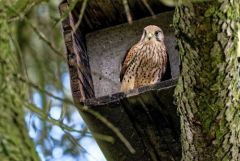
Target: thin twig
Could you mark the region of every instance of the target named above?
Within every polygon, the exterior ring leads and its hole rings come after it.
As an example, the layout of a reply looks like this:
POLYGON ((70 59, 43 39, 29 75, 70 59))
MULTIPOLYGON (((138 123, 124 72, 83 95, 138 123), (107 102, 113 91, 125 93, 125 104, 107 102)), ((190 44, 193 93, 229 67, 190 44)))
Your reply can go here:
MULTIPOLYGON (((26 15, 32 8, 36 6, 40 3, 44 1, 45 0, 40 0, 38 1, 28 2, 26 6, 21 12, 21 14, 26 15)), ((10 18, 6 21, 11 22, 17 21, 22 19, 22 17, 18 15, 14 15, 16 16, 10 18)))
POLYGON ((142 0, 143 3, 148 10, 154 19, 155 17, 156 19, 156 16, 150 5, 149 5, 147 0, 142 0))
MULTIPOLYGON (((52 118, 48 116, 33 104, 29 103, 25 104, 27 108, 37 114, 42 119, 48 121, 54 125, 55 125, 61 128, 68 138, 69 141, 76 146, 80 147, 81 151, 82 150, 91 156, 95 159, 83 146, 78 143, 77 139, 75 139, 69 131, 74 132, 80 133, 85 136, 90 136, 90 132, 89 134, 86 130, 76 130, 71 128, 66 125, 59 122, 59 121, 52 118), (86 135, 87 134, 89 135, 86 135)), ((111 143, 115 142, 114 141, 112 137, 100 134, 94 133, 97 134, 97 138, 103 140, 103 141, 107 141, 111 143)))
POLYGON ((95 118, 97 118, 109 128, 113 131, 124 144, 129 150, 133 155, 136 152, 134 148, 133 148, 129 142, 122 134, 119 130, 118 128, 117 128, 110 122, 104 117, 103 117, 97 112, 90 109, 89 109, 86 105, 84 109, 89 113, 95 116, 98 116, 95 118), (102 119, 99 119, 100 118, 102 119))
MULTIPOLYGON (((51 93, 29 81, 23 78, 19 75, 14 74, 14 75, 17 79, 42 92, 43 92, 49 96, 57 100, 62 101, 69 104, 77 106, 80 110, 86 112, 90 114, 99 120, 103 123, 116 134, 116 135, 123 143, 126 147, 131 153, 135 153, 135 150, 128 141, 122 134, 119 130, 119 129, 114 126, 113 124, 100 114, 97 112, 91 109, 86 106, 79 105, 75 105, 72 101, 68 99, 64 99, 54 95, 51 93)), ((95 137, 94 133, 93 134, 95 137)))
POLYGON ((64 58, 66 57, 61 53, 63 52, 58 51, 51 42, 47 39, 46 40, 46 36, 37 29, 25 16, 25 15, 22 14, 16 11, 11 7, 7 5, 4 7, 6 7, 12 11, 16 14, 22 19, 25 20, 26 23, 30 26, 40 39, 48 45, 52 51, 58 55, 64 58))
POLYGON ((73 144, 78 147, 80 147, 80 150, 82 150, 90 156, 95 160, 97 161, 98 159, 96 157, 92 156, 93 155, 89 153, 82 145, 78 143, 74 137, 73 135, 72 137, 72 134, 68 132, 64 131, 66 135, 72 144, 73 144))
MULTIPOLYGON (((25 105, 28 109, 37 114, 40 118, 49 122, 63 129, 64 130, 70 131, 73 132, 82 133, 85 132, 81 130, 77 130, 72 128, 61 122, 60 121, 53 118, 47 115, 41 110, 33 104, 26 101, 25 105)), ((98 133, 93 132, 95 133, 92 134, 96 137, 95 138, 105 141, 112 143, 114 143, 114 139, 110 136, 98 133)), ((89 135, 90 137, 90 133, 86 133, 89 135)))
POLYGON ((132 17, 130 11, 129 5, 128 4, 128 0, 123 0, 123 3, 125 10, 128 22, 131 24, 132 24, 132 17))
POLYGON ((43 40, 56 54, 64 58, 66 57, 61 53, 63 52, 58 51, 49 40, 45 38, 46 36, 37 29, 28 19, 25 19, 25 20, 35 32, 41 40, 43 40))
POLYGON ((78 18, 79 16, 78 20, 73 29, 75 32, 77 30, 82 21, 83 16, 88 2, 88 0, 84 0, 82 4, 80 12, 78 18))
POLYGON ((68 9, 62 12, 62 10, 59 11, 61 11, 61 15, 60 18, 57 19, 55 24, 54 25, 55 27, 57 23, 58 24, 60 22, 61 22, 68 17, 70 12, 74 9, 76 5, 79 0, 74 0, 73 2, 71 1, 70 0, 68 9))

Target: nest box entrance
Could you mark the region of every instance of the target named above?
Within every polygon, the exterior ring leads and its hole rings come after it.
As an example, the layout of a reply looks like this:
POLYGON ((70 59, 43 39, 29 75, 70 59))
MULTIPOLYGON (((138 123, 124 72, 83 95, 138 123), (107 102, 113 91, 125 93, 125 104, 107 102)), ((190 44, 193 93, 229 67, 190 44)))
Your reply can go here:
POLYGON ((79 104, 83 104, 98 112, 119 129, 136 151, 133 155, 111 130, 97 119, 90 115, 81 111, 81 114, 91 131, 113 136, 116 140, 115 144, 111 144, 100 140, 96 140, 108 161, 128 161, 139 160, 143 161, 176 160, 180 160, 180 147, 179 132, 180 134, 179 120, 173 100, 173 94, 176 82, 179 75, 179 58, 178 53, 175 49, 175 42, 174 31, 172 25, 173 12, 171 8, 166 7, 157 0, 149 0, 148 2, 156 16, 152 18, 149 11, 139 0, 129 0, 129 7, 134 20, 132 25, 127 23, 124 7, 121 0, 93 0, 89 1, 79 28, 75 29, 75 25, 78 23, 81 7, 81 3, 77 4, 73 10, 69 12, 69 2, 65 0, 59 6, 61 13, 68 15, 62 23, 68 64, 70 76, 72 93, 74 101, 79 104), (120 64, 128 49, 133 45, 138 42, 141 36, 143 28, 148 25, 156 25, 162 28, 165 36, 165 42, 167 49, 169 60, 168 71, 164 80, 153 85, 132 90, 126 93, 119 92, 120 88, 120 82, 119 78, 120 70, 120 64))
POLYGON ((123 24, 89 33, 86 36, 86 45, 88 50, 88 54, 91 68, 95 94, 96 97, 112 94, 120 91, 120 80, 119 82, 120 65, 122 61, 124 56, 131 46, 137 43, 140 39, 142 34, 143 28, 151 24, 159 26, 162 28, 165 36, 165 42, 169 56, 170 68, 166 74, 170 75, 164 80, 168 80, 173 78, 177 78, 179 73, 177 52, 175 49, 175 41, 173 29, 170 25, 172 21, 173 12, 166 12, 155 16, 157 17, 153 19, 152 17, 146 18, 136 21, 131 25, 127 24, 123 24))

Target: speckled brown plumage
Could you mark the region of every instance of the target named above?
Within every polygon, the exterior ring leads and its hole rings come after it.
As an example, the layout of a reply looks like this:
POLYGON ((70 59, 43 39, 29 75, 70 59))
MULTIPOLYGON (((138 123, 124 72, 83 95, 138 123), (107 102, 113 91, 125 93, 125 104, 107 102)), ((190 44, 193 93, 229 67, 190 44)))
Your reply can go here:
POLYGON ((153 84, 161 80, 162 77, 166 70, 167 58, 166 48, 164 42, 164 36, 162 31, 158 26, 150 25, 146 27, 145 26, 141 40, 136 44, 132 47, 126 55, 123 61, 120 75, 121 87, 121 91, 125 91, 147 85, 153 84))

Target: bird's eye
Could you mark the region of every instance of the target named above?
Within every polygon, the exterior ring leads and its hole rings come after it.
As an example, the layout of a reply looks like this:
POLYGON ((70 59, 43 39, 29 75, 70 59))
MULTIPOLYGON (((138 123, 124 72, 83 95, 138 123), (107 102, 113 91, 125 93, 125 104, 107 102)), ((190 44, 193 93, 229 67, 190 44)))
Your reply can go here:
POLYGON ((159 33, 161 33, 160 29, 159 31, 156 31, 155 33, 156 37, 159 33))
POLYGON ((162 30, 159 30, 155 32, 156 39, 159 41, 163 41, 163 37, 164 38, 162 30))

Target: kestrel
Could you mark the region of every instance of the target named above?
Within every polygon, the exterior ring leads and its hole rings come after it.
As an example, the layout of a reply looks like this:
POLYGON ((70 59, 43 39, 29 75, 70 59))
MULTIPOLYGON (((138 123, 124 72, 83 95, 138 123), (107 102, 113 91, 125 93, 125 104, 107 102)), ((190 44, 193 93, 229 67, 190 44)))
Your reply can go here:
POLYGON ((131 47, 129 51, 125 56, 124 61, 123 59, 120 75, 121 87, 121 91, 125 92, 132 89, 147 85, 154 84, 159 81, 161 81, 161 79, 166 70, 167 62, 167 55, 166 48, 164 42, 164 35, 162 29, 154 25, 150 25, 144 28, 142 36, 139 42, 132 47, 131 47))

